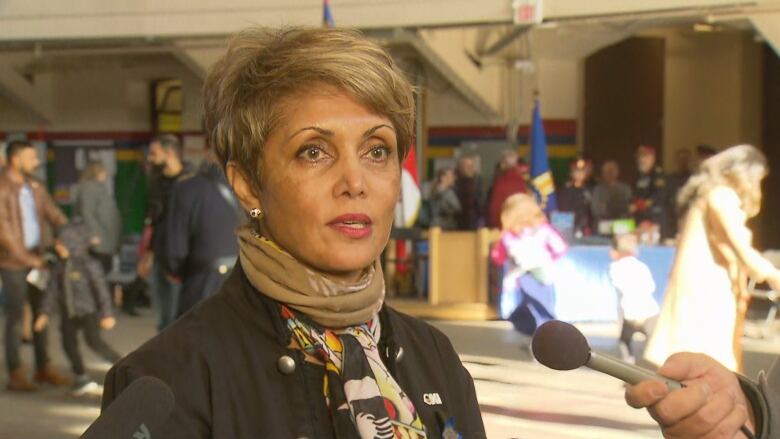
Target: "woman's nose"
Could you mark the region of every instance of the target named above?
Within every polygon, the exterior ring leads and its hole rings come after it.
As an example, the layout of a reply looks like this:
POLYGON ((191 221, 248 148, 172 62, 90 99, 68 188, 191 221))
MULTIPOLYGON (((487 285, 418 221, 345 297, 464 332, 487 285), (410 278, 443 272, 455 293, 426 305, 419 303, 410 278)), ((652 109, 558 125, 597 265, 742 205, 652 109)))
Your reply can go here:
POLYGON ((339 169, 341 173, 340 179, 336 187, 336 196, 341 196, 345 195, 351 198, 366 196, 365 189, 365 176, 359 158, 353 159, 343 160, 339 169))

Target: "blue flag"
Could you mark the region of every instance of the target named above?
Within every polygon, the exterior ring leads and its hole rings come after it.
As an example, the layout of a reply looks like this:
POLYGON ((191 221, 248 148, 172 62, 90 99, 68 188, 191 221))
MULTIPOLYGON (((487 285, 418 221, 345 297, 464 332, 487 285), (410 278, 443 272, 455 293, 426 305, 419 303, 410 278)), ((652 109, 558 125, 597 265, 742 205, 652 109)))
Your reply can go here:
POLYGON ((549 163, 547 145, 542 119, 540 113, 540 106, 538 100, 534 104, 532 119, 531 132, 530 168, 531 182, 537 193, 541 205, 544 211, 548 213, 556 209, 557 205, 555 195, 554 183, 549 163))
POLYGON ((335 20, 334 20, 330 4, 330 0, 323 0, 323 27, 335 27, 335 20))

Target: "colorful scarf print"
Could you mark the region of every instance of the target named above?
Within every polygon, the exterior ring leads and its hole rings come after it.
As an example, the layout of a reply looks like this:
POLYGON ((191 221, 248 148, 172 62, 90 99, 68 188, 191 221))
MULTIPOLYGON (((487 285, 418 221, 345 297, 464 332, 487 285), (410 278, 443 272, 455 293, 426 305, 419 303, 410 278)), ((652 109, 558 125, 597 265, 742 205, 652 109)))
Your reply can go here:
POLYGON ((411 401, 388 371, 381 359, 377 343, 381 330, 378 315, 367 323, 336 330, 320 329, 299 320, 288 307, 281 305, 281 312, 298 348, 315 361, 324 364, 326 370, 323 389, 327 404, 330 410, 336 435, 340 439, 426 439, 425 429, 411 401))

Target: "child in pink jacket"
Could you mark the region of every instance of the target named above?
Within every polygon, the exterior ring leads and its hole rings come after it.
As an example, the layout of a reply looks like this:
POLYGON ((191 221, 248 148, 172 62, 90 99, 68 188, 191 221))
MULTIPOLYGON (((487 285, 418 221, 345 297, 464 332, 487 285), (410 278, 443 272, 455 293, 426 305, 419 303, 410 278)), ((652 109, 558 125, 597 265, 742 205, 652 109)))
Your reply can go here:
POLYGON ((555 295, 553 284, 555 269, 555 261, 565 253, 568 247, 561 235, 550 225, 540 207, 532 196, 523 193, 510 196, 503 204, 501 216, 502 232, 500 239, 491 252, 491 259, 494 264, 505 266, 499 306, 500 317, 511 321, 517 330, 531 336, 535 328, 554 317, 555 295))

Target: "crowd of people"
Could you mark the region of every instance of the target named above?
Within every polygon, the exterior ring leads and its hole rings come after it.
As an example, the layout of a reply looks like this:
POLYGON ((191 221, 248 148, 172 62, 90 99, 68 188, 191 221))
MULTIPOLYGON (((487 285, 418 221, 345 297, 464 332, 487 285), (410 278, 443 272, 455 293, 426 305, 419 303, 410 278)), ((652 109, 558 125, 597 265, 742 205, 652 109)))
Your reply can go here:
POLYGON ((99 386, 88 374, 78 345, 81 332, 89 348, 111 365, 122 357, 102 338, 101 331, 112 329, 116 325, 115 312, 118 302, 132 314, 138 286, 150 296, 157 321, 157 329, 161 330, 200 301, 217 291, 237 261, 238 249, 233 233, 243 215, 231 190, 212 153, 207 152, 205 162, 197 169, 182 160, 182 148, 176 135, 160 135, 150 142, 147 158, 150 186, 144 238, 138 248, 137 278, 128 285, 117 285, 110 283, 122 241, 122 220, 117 204, 108 187, 109 176, 105 163, 93 159, 86 164, 74 189, 72 214, 69 219, 55 203, 36 173, 40 165, 39 153, 30 141, 10 141, 5 150, 6 162, 0 179, 0 273, 6 317, 4 332, 6 364, 9 376, 7 388, 13 391, 34 391, 39 384, 70 385, 72 394, 80 396, 99 386), (59 315, 59 328, 64 352, 70 363, 72 374, 65 374, 53 365, 49 355, 48 328, 55 315, 59 315), (18 353, 28 333, 35 351, 35 371, 31 377, 18 353))
MULTIPOLYGON (((593 163, 586 159, 571 160, 568 180, 556 189, 557 211, 573 215, 573 236, 579 238, 594 235, 612 235, 611 223, 616 220, 631 219, 638 228, 656 232, 656 236, 644 240, 658 243, 675 237, 680 213, 676 207, 676 195, 691 175, 690 169, 696 169, 703 160, 715 154, 715 150, 706 144, 695 147, 695 154, 683 153, 681 168, 668 174, 657 164, 657 152, 652 146, 642 145, 636 149, 637 179, 630 185, 620 179, 620 167, 615 160, 606 160, 601 164, 599 177, 593 176, 593 163)), ((479 227, 501 228, 500 214, 503 203, 510 196, 517 193, 535 194, 535 189, 529 179, 529 168, 514 150, 506 150, 496 165, 492 183, 483 196, 483 183, 477 168, 477 159, 473 156, 464 156, 459 158, 455 169, 446 168, 440 169, 430 187, 428 199, 429 226, 436 226, 446 230, 473 230, 479 227)))
MULTIPOLYGON (((134 284, 148 282, 158 329, 164 332, 123 358, 100 335, 116 324, 112 290, 105 275, 113 269, 120 240, 121 216, 107 188, 107 167, 97 161, 87 164, 76 192, 74 214, 67 218, 34 174, 41 162, 31 142, 11 141, 6 148, 7 163, 0 177, 0 272, 5 300, 5 349, 10 391, 33 391, 38 383, 72 387, 76 395, 94 386, 82 359, 77 337, 82 331, 89 347, 114 365, 105 378, 104 408, 141 376, 155 376, 175 394, 173 413, 154 434, 171 438, 256 437, 454 437, 486 437, 473 382, 447 337, 424 322, 388 307, 380 258, 389 238, 400 187, 402 163, 412 145, 414 110, 413 88, 384 48, 348 29, 248 29, 235 37, 206 80, 204 103, 210 149, 198 169, 185 163, 179 138, 168 134, 153 138, 149 146, 150 199, 134 284), (48 331, 52 314, 59 314, 61 337, 74 376, 59 372, 49 358, 48 331), (18 353, 25 326, 31 326, 36 361, 32 380, 18 353), (33 317, 25 322, 25 305, 33 317)), ((650 333, 648 352, 667 377, 685 381, 686 387, 671 393, 660 382, 648 381, 628 388, 626 399, 631 406, 648 408, 669 437, 712 437, 717 428, 730 438, 742 427, 765 437, 778 429, 776 381, 752 383, 729 372, 740 367, 737 340, 745 310, 745 282, 747 275, 780 291, 780 271, 754 250, 745 221, 758 212, 767 161, 758 149, 743 144, 708 157, 693 170, 667 176, 656 164, 655 149, 643 145, 636 152, 639 177, 632 188, 621 182, 616 162, 602 163, 602 180, 593 185, 589 161, 574 160, 569 181, 559 192, 559 210, 572 213, 577 235, 599 233, 600 222, 632 216, 638 224, 651 224, 663 238, 675 235, 677 213, 682 215, 678 250, 664 304, 652 306, 653 280, 637 256, 638 234, 617 234, 613 241, 610 278, 618 291, 623 322, 621 339, 630 356, 633 332, 650 333), (711 353, 712 358, 671 352, 679 350, 711 353), (679 191, 680 211, 670 202, 679 191)), ((485 201, 475 157, 461 157, 456 170, 440 170, 431 192, 432 225, 469 231, 485 224, 503 230, 490 259, 507 267, 499 312, 526 335, 555 315, 554 269, 568 245, 550 222, 527 180, 528 170, 514 151, 503 154, 485 201)))

